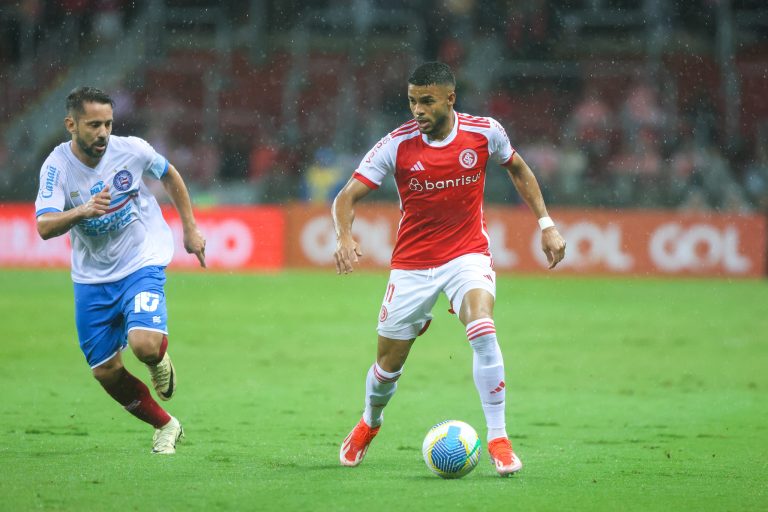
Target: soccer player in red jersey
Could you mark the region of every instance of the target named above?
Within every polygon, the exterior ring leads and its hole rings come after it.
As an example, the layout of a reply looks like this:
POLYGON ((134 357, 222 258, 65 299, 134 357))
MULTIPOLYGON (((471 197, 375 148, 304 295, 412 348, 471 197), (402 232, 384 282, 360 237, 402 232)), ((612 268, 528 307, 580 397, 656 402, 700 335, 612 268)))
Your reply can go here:
POLYGON ((465 327, 468 340, 473 350, 473 373, 488 428, 488 452, 501 477, 520 471, 523 465, 514 452, 506 432, 504 367, 494 325, 495 278, 483 211, 483 194, 487 162, 491 159, 505 168, 518 192, 538 219, 542 234, 541 243, 551 270, 564 258, 566 244, 549 216, 535 176, 519 154, 513 149, 503 128, 492 118, 472 116, 455 112, 455 78, 449 66, 438 62, 428 62, 418 67, 408 79, 408 97, 413 118, 380 140, 367 155, 334 201, 332 210, 337 237, 335 256, 337 272, 342 275, 351 272, 362 253, 351 232, 356 203, 379 186, 387 175, 393 175, 399 192, 402 214, 391 262, 391 273, 379 317, 377 358, 367 374, 364 415, 340 446, 340 463, 346 466, 359 466, 382 423, 384 408, 394 394, 404 365, 415 338, 426 330, 432 317, 430 312, 441 292, 445 294, 465 327))

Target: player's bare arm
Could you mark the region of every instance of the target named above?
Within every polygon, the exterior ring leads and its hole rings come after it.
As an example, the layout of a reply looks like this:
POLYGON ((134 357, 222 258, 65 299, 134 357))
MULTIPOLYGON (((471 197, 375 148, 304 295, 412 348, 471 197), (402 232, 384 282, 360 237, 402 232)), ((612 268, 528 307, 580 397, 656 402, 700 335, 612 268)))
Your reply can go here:
POLYGON ((163 185, 180 216, 183 228, 184 246, 187 252, 191 254, 195 254, 199 261, 201 267, 206 268, 205 257, 205 249, 206 241, 196 224, 188 191, 183 179, 178 171, 173 165, 169 164, 168 169, 162 180, 163 185))
POLYGON ((111 195, 108 185, 102 190, 93 196, 85 203, 79 206, 63 212, 49 212, 39 216, 37 219, 37 227, 39 235, 45 240, 65 234, 76 224, 85 219, 99 217, 105 214, 109 207, 111 200, 111 195))
MULTIPOLYGON (((519 154, 515 153, 505 167, 517 191, 538 219, 548 216, 546 206, 539 186, 534 174, 519 154)), ((546 254, 549 264, 549 269, 553 268, 563 259, 565 254, 566 243, 556 227, 552 226, 542 230, 542 250, 546 254)))
POLYGON ((352 226, 354 218, 354 205, 371 191, 369 187, 355 178, 351 178, 335 199, 332 206, 332 213, 337 239, 337 247, 334 254, 336 265, 337 274, 346 274, 353 271, 353 265, 357 263, 362 254, 358 244, 352 236, 352 226))

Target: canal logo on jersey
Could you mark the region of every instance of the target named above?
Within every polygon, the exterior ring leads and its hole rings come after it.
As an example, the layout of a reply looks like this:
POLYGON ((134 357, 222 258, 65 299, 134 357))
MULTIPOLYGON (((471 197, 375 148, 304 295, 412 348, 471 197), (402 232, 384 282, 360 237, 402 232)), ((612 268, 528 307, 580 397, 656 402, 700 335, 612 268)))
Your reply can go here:
POLYGON ((54 189, 58 184, 59 176, 59 172, 57 168, 53 166, 49 165, 46 168, 46 175, 44 183, 41 183, 41 187, 39 193, 40 196, 47 199, 53 196, 54 189))
POLYGON ((127 170, 125 169, 118 172, 115 176, 113 180, 113 185, 116 190, 123 192, 129 190, 133 182, 133 175, 127 170))

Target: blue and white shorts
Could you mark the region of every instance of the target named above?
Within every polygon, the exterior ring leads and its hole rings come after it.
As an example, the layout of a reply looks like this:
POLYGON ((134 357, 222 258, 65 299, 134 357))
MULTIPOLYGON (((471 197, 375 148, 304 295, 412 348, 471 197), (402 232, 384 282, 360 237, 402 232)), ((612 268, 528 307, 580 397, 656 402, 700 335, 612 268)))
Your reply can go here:
POLYGON ((116 282, 100 284, 74 284, 75 310, 76 323, 80 346, 91 368, 97 367, 109 360, 126 347, 128 332, 134 329, 149 330, 167 334, 167 311, 164 287, 166 280, 163 266, 147 266, 116 282))

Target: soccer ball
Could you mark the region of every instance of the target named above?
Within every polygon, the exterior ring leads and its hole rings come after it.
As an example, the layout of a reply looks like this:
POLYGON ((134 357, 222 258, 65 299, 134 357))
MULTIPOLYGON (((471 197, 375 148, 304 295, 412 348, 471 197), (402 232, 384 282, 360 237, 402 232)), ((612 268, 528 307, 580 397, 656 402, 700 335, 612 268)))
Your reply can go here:
POLYGON ((448 479, 455 479, 463 477, 472 471, 478 463, 481 443, 475 430, 465 422, 454 420, 448 420, 437 424, 429 430, 423 442, 422 451, 425 462, 428 468, 440 477, 448 479))

